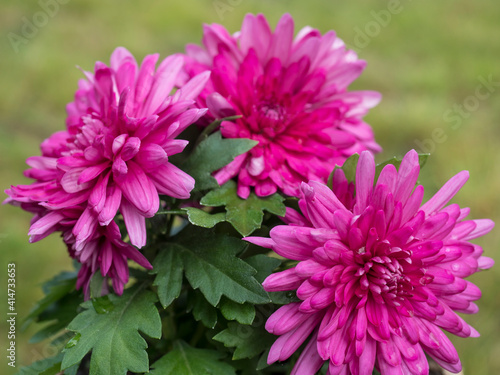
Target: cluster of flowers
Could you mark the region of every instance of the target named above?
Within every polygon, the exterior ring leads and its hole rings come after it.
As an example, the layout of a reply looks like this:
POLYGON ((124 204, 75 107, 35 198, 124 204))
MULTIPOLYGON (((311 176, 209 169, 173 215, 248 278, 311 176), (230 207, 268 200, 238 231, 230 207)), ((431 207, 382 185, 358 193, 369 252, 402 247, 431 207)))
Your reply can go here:
POLYGON ((238 119, 222 122, 219 129, 224 138, 251 138, 259 143, 213 175, 220 184, 237 178, 239 196, 245 200, 253 190, 258 197, 278 193, 299 198, 300 213, 288 208, 284 225, 273 228, 269 238, 249 237, 245 240, 270 249, 287 259, 298 261, 294 267, 269 276, 263 284, 267 291, 296 291, 300 301, 280 307, 268 320, 266 330, 280 336, 270 350, 269 363, 286 360, 310 338, 292 373, 315 374, 326 360, 330 362, 329 374, 370 374, 375 366, 384 374, 424 374, 429 371, 424 351, 449 371, 461 371, 457 353, 440 328, 463 337, 478 335, 456 312, 476 313, 480 290, 464 278, 493 264, 492 260, 482 256, 482 248, 467 242, 488 232, 494 226, 490 220, 464 220, 470 210, 447 204, 469 177, 465 171, 452 178, 434 197, 422 206, 423 186, 415 186, 419 172, 418 156, 413 150, 406 155, 399 169, 387 164, 376 180, 373 154, 380 151, 370 126, 361 119, 380 99, 380 94, 370 91, 347 92, 348 85, 359 76, 365 65, 332 31, 323 34, 307 26, 294 37, 294 24, 289 14, 282 17, 273 33, 263 15, 247 15, 239 32, 231 36, 221 25, 204 26, 203 46, 187 45, 186 53, 169 56, 156 67, 158 55, 147 55, 140 66, 127 50, 119 47, 112 54, 109 66, 100 62, 81 80, 73 102, 68 105, 67 129, 53 135, 41 144, 41 156, 30 157, 25 175, 34 180, 33 184, 13 186, 7 190, 8 202, 34 214, 29 233, 33 242, 60 231, 72 257, 81 263, 77 284, 88 296, 90 279, 99 271, 104 278, 103 294, 111 279, 114 292, 121 295, 129 277, 128 259, 150 270, 152 266, 138 249, 146 245, 146 218, 154 216, 161 206, 160 195, 187 200, 196 181, 169 161, 169 157, 182 152, 189 141, 176 138, 189 126, 205 126, 215 120, 238 114, 238 119), (354 183, 349 182, 341 169, 334 171, 333 190, 324 185, 333 169, 355 153, 361 154, 354 183), (121 234, 117 219, 123 220, 128 238, 121 234))

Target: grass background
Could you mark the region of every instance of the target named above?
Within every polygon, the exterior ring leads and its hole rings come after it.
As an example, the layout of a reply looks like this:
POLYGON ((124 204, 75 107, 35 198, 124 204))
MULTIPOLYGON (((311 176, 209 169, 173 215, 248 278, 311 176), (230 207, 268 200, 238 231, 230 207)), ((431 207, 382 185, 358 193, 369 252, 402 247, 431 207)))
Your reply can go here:
MULTIPOLYGON (((182 51, 186 43, 199 43, 202 33, 202 23, 221 23, 233 32, 239 29, 243 16, 249 12, 265 13, 273 27, 284 11, 294 15, 297 29, 310 24, 324 32, 332 29, 368 63, 366 70, 352 88, 377 90, 383 94, 383 102, 366 117, 385 151, 376 158, 381 161, 414 148, 433 153, 420 177, 428 197, 453 175, 463 169, 470 170, 471 179, 453 201, 472 208, 471 218, 491 218, 500 223, 499 203, 500 171, 500 63, 500 8, 496 2, 487 0, 397 1, 284 0, 280 1, 235 0, 131 1, 65 0, 36 32, 15 50, 9 40, 9 33, 21 34, 25 19, 43 21, 43 9, 37 1, 2 0, 0 16, 0 181, 3 187, 28 182, 22 175, 26 158, 39 153, 38 144, 52 133, 64 127, 66 103, 70 102, 82 74, 75 65, 91 71, 96 60, 107 62, 115 46, 125 46, 140 60, 148 53, 159 52, 163 58, 172 53, 182 51), (482 83, 482 79, 499 82, 488 91, 482 83), (461 115, 455 112, 457 106, 466 106, 461 115)), ((7 263, 17 263, 17 309, 20 320, 41 296, 40 283, 62 270, 71 268, 65 249, 56 235, 35 244, 28 244, 27 233, 30 215, 14 207, 4 206, 0 208, 0 312, 7 313, 6 293, 7 263)), ((483 290, 483 298, 479 301, 480 313, 466 318, 483 335, 477 339, 454 339, 467 374, 500 374, 500 326, 498 288, 500 281, 500 265, 470 278, 483 290)), ((17 366, 54 354, 49 344, 30 345, 27 341, 34 331, 34 326, 21 334, 18 321, 17 366)), ((495 230, 479 241, 488 256, 499 259, 499 231, 495 230)), ((7 340, 5 318, 0 319, 2 327, 0 373, 9 373, 4 356, 7 340)))

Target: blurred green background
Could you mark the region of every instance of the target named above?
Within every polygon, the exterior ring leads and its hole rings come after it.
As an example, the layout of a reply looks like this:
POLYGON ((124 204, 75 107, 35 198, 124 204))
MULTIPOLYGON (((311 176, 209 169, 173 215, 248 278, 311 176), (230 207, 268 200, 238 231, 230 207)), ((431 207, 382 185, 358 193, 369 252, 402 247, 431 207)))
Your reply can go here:
MULTIPOLYGON (((0 18, 0 177, 2 188, 28 182, 22 175, 26 158, 39 153, 39 143, 53 132, 62 129, 65 123, 65 104, 71 101, 82 73, 75 66, 91 71, 96 60, 107 62, 115 46, 126 46, 140 61, 146 54, 158 52, 163 56, 182 51, 186 43, 199 43, 202 35, 202 23, 221 23, 232 32, 237 31, 245 13, 263 12, 274 26, 284 11, 294 15, 297 30, 308 24, 325 32, 332 29, 368 63, 366 70, 352 88, 377 90, 383 94, 383 102, 366 117, 384 150, 378 157, 379 162, 412 149, 433 153, 421 175, 428 197, 453 175, 463 169, 470 170, 471 179, 453 201, 472 208, 471 218, 491 218, 500 223, 500 153, 500 8, 497 2, 488 0, 398 1, 285 0, 272 2, 261 0, 106 1, 88 0, 32 1, 2 0, 0 18), (27 21, 35 22, 35 29, 23 28, 27 21)), ((17 263, 17 309, 20 320, 41 296, 40 283, 64 269, 71 269, 71 264, 59 237, 52 236, 39 243, 29 244, 27 234, 30 215, 14 207, 4 206, 0 208, 0 281, 0 304, 2 328, 0 373, 10 373, 5 363, 7 262, 17 263)), ((500 264, 492 270, 475 275, 471 278, 483 291, 479 314, 465 318, 483 334, 479 339, 454 339, 467 374, 500 374, 500 322, 498 290, 500 283, 500 264)), ((18 321, 17 354, 18 366, 54 354, 49 344, 27 344, 35 326, 22 333, 18 321)), ((498 229, 476 242, 484 247, 486 254, 498 260, 500 237, 498 229)))

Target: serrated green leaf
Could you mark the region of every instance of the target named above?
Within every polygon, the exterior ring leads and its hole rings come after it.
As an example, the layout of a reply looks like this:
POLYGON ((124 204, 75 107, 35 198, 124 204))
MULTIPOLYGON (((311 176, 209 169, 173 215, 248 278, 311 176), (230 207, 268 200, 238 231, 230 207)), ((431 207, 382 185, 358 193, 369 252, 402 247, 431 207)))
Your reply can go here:
POLYGON ((220 361, 225 355, 218 351, 203 349, 197 349, 192 347, 183 341, 176 341, 172 350, 157 361, 152 366, 151 375, 228 375, 236 375, 235 369, 227 363, 220 361))
POLYGON ((192 207, 187 207, 182 209, 187 212, 188 220, 193 224, 202 227, 206 228, 210 228, 214 227, 218 223, 226 220, 226 215, 224 212, 220 213, 212 214, 206 212, 200 209, 192 207))
POLYGON ((223 297, 219 304, 219 308, 223 316, 228 320, 235 320, 242 324, 251 325, 255 317, 255 308, 251 303, 246 303, 240 304, 223 297))
POLYGON ((269 301, 267 294, 254 277, 255 270, 235 255, 241 253, 246 246, 244 242, 238 239, 221 234, 215 234, 205 231, 197 231, 200 233, 193 237, 185 238, 182 254, 186 277, 194 289, 199 288, 205 297, 213 306, 217 306, 223 295, 237 302, 265 303, 269 301))
POLYGON ((211 329, 215 327, 218 318, 216 308, 211 305, 199 291, 195 290, 188 296, 188 310, 192 312, 194 317, 196 321, 200 321, 207 327, 211 329))
MULTIPOLYGON (((245 261, 258 271, 254 277, 261 283, 281 264, 281 260, 261 254, 259 254, 245 259, 245 261)), ((269 295, 271 299, 272 303, 276 304, 281 305, 299 301, 300 300, 296 297, 296 293, 292 291, 286 291, 282 292, 270 292, 269 295)))
POLYGON ((220 188, 213 190, 203 197, 200 202, 202 205, 215 207, 220 206, 225 206, 226 212, 226 218, 242 236, 247 236, 257 229, 261 227, 264 214, 263 210, 279 216, 285 216, 286 208, 283 202, 284 198, 278 194, 274 194, 265 198, 256 196, 252 191, 247 199, 240 198, 237 194, 237 187, 235 182, 230 180, 220 188))
POLYGON ((257 327, 231 322, 228 324, 228 328, 222 331, 213 337, 213 339, 222 343, 227 347, 236 348, 233 354, 233 360, 248 358, 252 358, 258 355, 271 346, 277 337, 265 331, 263 323, 257 327))
POLYGON ((276 258, 267 256, 262 254, 259 254, 245 259, 245 261, 255 269, 257 273, 254 277, 261 283, 281 264, 281 260, 276 258))
POLYGON ((91 300, 81 304, 85 310, 76 317, 67 328, 81 336, 74 346, 65 350, 61 368, 65 369, 80 362, 88 352, 92 351, 90 366, 90 375, 125 375, 127 371, 138 372, 147 372, 149 368, 149 360, 146 352, 147 344, 139 331, 153 338, 161 338, 161 320, 155 304, 157 300, 156 295, 144 288, 145 284, 141 284, 126 290, 122 296, 110 295, 110 300, 116 308, 106 314, 99 314, 94 310, 91 300))
POLYGON ((38 316, 51 305, 61 299, 75 289, 76 277, 76 273, 72 272, 62 272, 44 284, 42 288, 45 294, 45 297, 37 303, 26 318, 22 328, 23 330, 32 322, 38 320, 38 316))
MULTIPOLYGON (((393 158, 379 164, 377 164, 375 172, 375 180, 376 182, 382 170, 385 166, 390 164, 394 165, 398 170, 402 161, 402 158, 394 157, 393 158)), ((421 169, 424 165, 425 165, 430 154, 418 154, 418 156, 419 160, 418 161, 421 169)))
MULTIPOLYGON (((269 298, 259 282, 253 277, 257 271, 236 256, 246 248, 246 243, 236 238, 220 233, 215 233, 211 230, 190 226, 184 230, 175 238, 175 242, 166 243, 166 248, 160 252, 174 252, 181 258, 186 277, 193 288, 200 290, 211 305, 216 307, 223 295, 236 302, 241 303, 247 302, 259 304, 270 302, 269 298)), ((169 288, 169 284, 158 283, 159 294, 165 288, 169 288)))
POLYGON ((157 292, 160 302, 165 309, 180 295, 182 285, 183 265, 180 253, 173 251, 164 250, 159 252, 153 263, 153 269, 149 273, 157 275, 152 285, 158 286, 157 292))
POLYGON ((218 187, 218 183, 211 174, 215 171, 229 164, 235 157, 248 151, 254 147, 259 142, 249 139, 241 138, 227 139, 223 139, 219 131, 214 133, 198 144, 192 153, 183 165, 182 169, 194 178, 196 182, 195 188, 199 190, 205 190, 218 187))

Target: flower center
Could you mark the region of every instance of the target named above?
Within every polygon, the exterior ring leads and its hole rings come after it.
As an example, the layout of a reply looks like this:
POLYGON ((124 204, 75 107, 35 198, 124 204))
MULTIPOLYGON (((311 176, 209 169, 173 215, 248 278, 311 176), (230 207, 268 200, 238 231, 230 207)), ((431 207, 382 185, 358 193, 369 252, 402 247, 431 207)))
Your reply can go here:
POLYGON ((411 264, 410 253, 397 247, 390 247, 382 254, 374 254, 366 253, 363 248, 357 251, 355 256, 355 260, 359 267, 355 274, 359 279, 359 288, 358 293, 361 297, 369 292, 377 303, 384 303, 396 306, 400 306, 402 301, 407 297, 411 296, 414 288, 411 278, 405 274, 405 264, 411 264))
POLYGON ((257 104, 254 108, 254 112, 262 134, 272 139, 286 129, 288 117, 286 108, 276 102, 265 100, 257 104))

